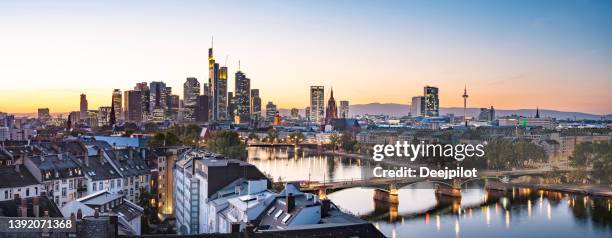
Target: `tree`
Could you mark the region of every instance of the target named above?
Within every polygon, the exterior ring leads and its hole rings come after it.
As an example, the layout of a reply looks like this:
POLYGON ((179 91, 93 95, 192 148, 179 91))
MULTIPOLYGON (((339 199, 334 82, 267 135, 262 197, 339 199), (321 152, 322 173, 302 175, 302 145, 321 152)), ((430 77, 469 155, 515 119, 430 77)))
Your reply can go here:
POLYGON ((354 137, 353 134, 347 131, 345 131, 340 138, 340 143, 342 147, 345 151, 349 152, 353 151, 357 142, 354 137))
POLYGON ((179 138, 173 133, 171 132, 157 132, 148 142, 148 146, 151 147, 157 147, 174 146, 179 144, 180 142, 179 138))
POLYGON ((593 167, 592 174, 596 177, 605 180, 604 182, 608 183, 612 178, 612 140, 608 141, 596 142, 584 142, 577 145, 569 159, 572 166, 583 168, 593 167))
POLYGON ((332 145, 332 150, 335 151, 340 144, 340 137, 336 134, 332 134, 332 136, 331 134, 329 138, 330 142, 331 147, 332 145))
POLYGON ((252 133, 249 133, 247 138, 249 139, 247 140, 257 140, 257 142, 260 138, 255 133, 251 132, 252 133))
POLYGON ((144 128, 144 132, 147 133, 154 133, 158 131, 158 128, 156 124, 152 122, 148 122, 143 126, 144 128))
POLYGON ((213 131, 207 143, 207 148, 212 151, 223 155, 232 158, 244 158, 246 153, 246 147, 244 143, 240 139, 238 133, 234 131, 225 130, 213 131))
POLYGON ((274 128, 272 128, 267 131, 267 135, 266 140, 271 143, 274 144, 278 139, 278 131, 274 128))
POLYGON ((530 163, 535 162, 543 162, 546 158, 546 154, 543 148, 535 144, 523 140, 517 141, 502 139, 494 139, 485 146, 485 157, 488 167, 494 169, 500 169, 521 168, 530 163))

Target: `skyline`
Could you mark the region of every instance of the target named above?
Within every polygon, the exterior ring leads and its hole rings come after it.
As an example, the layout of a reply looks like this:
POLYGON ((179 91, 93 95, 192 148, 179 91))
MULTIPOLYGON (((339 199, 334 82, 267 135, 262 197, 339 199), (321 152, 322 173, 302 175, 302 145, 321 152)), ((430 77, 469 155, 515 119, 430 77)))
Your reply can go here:
POLYGON ((50 108, 52 112, 66 112, 79 110, 79 94, 86 93, 90 109, 110 105, 112 89, 128 90, 139 82, 163 81, 173 88, 173 94, 183 96, 182 85, 187 77, 196 77, 202 85, 208 80, 207 54, 213 35, 217 62, 229 66, 228 90, 232 92, 239 59, 241 69, 251 80, 252 88, 260 88, 263 105, 272 100, 279 108, 303 108, 309 105, 309 86, 325 85, 325 99, 329 98, 329 89, 333 86, 336 100, 348 100, 352 105, 378 102, 408 104, 413 96, 422 95, 423 86, 430 85, 439 87, 441 107, 463 107, 463 88, 467 83, 468 107, 493 107, 501 109, 537 108, 604 114, 612 113, 612 79, 612 30, 606 25, 611 22, 612 3, 584 1, 521 3, 493 2, 454 3, 426 2, 384 2, 377 4, 366 2, 300 2, 277 4, 271 1, 232 3, 118 3, 111 4, 67 2, 0 2, 0 30, 7 33, 0 40, 0 76, 2 80, 0 110, 13 113, 34 113, 37 108, 50 108))

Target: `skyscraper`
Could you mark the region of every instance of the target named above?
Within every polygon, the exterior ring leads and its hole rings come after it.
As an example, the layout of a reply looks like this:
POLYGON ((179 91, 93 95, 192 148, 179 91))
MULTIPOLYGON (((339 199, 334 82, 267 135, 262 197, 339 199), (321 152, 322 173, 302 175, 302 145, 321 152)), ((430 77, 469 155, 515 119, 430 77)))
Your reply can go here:
POLYGON ((122 94, 120 89, 114 89, 112 96, 112 100, 114 111, 114 115, 115 123, 120 120, 122 120, 122 110, 123 112, 122 105, 122 94))
POLYGON ((125 120, 131 122, 141 122, 143 117, 142 116, 142 98, 141 91, 132 90, 124 91, 124 104, 125 108, 124 113, 125 120))
POLYGON ((271 123, 275 122, 274 121, 274 118, 277 111, 277 108, 275 104, 274 105, 271 101, 267 103, 266 108, 266 122, 271 123))
POLYGON ((111 110, 112 112, 112 107, 106 106, 101 106, 100 108, 99 106, 97 117, 98 115, 98 126, 101 127, 107 125, 109 125, 110 116, 111 110))
POLYGON ((425 116, 430 117, 435 117, 439 116, 439 104, 438 87, 426 86, 424 87, 425 107, 425 116))
POLYGON ((324 123, 325 108, 324 105, 324 86, 311 86, 310 89, 310 113, 311 121, 320 124, 324 123))
POLYGON ((184 108, 183 112, 183 116, 184 120, 188 122, 192 122, 196 121, 196 117, 197 103, 198 97, 200 94, 200 84, 197 79, 193 77, 189 77, 184 84, 183 109, 184 108))
POLYGON ((227 67, 223 66, 224 67, 220 67, 219 73, 218 84, 218 93, 217 95, 219 99, 218 102, 218 119, 223 121, 229 119, 228 116, 228 89, 227 85, 228 81, 227 82, 228 76, 228 71, 227 67))
POLYGON ((81 94, 80 97, 80 118, 84 119, 87 118, 88 102, 85 94, 81 94))
POLYGON ((349 101, 340 101, 340 118, 348 118, 349 116, 349 101))
POLYGON ((135 87, 134 88, 135 91, 140 91, 141 97, 141 101, 142 107, 141 105, 142 115, 142 121, 147 121, 149 120, 151 115, 150 104, 150 91, 149 87, 146 82, 140 82, 142 83, 137 83, 135 87))
POLYGON ((223 120, 226 115, 226 109, 227 103, 226 99, 227 95, 227 67, 224 73, 225 82, 222 82, 221 77, 221 71, 217 62, 216 64, 213 54, 213 50, 212 46, 209 50, 209 81, 208 83, 209 87, 210 105, 209 109, 210 113, 209 112, 210 121, 214 121, 223 120))
POLYGON ((310 107, 307 107, 303 110, 305 110, 305 120, 307 121, 311 121, 311 117, 310 114, 311 110, 310 107))
POLYGON ((228 116, 227 114, 228 119, 233 118, 234 118, 235 114, 235 100, 233 92, 228 92, 227 102, 227 110, 228 116))
POLYGON ((251 102, 250 109, 251 113, 253 114, 261 112, 262 105, 260 96, 259 89, 251 89, 250 92, 250 104, 251 102))
POLYGON ((150 99, 149 107, 149 111, 151 112, 155 109, 167 109, 167 103, 168 91, 164 82, 155 82, 155 81, 150 83, 150 92, 149 101, 150 99))
POLYGON ((208 122, 209 118, 209 96, 207 95, 201 95, 197 97, 196 116, 196 121, 199 122, 208 122))
POLYGON ((240 118, 240 121, 248 121, 250 117, 251 111, 250 79, 246 77, 244 73, 239 69, 235 75, 235 94, 234 99, 236 112, 240 118))
POLYGON ((410 113, 412 117, 419 117, 424 115, 425 109, 425 98, 422 96, 416 96, 412 98, 411 108, 410 113))
POLYGON ((333 120, 338 118, 338 113, 336 104, 335 100, 333 96, 333 87, 330 91, 330 98, 329 98, 326 110, 325 122, 327 125, 331 125, 333 120))

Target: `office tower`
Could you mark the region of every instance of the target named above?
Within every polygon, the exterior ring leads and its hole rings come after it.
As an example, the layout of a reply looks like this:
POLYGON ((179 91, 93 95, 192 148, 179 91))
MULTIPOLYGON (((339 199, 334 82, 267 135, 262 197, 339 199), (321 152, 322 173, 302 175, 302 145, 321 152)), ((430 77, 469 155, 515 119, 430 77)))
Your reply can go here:
POLYGON ((180 99, 178 95, 170 95, 168 98, 168 110, 166 110, 166 119, 171 120, 175 120, 178 118, 178 114, 180 109, 180 99))
POLYGON ((38 119, 41 121, 45 122, 51 119, 50 112, 49 108, 38 108, 38 119))
POLYGON ((143 117, 142 114, 142 98, 141 91, 129 90, 124 92, 124 107, 125 105, 124 114, 125 120, 131 122, 141 122, 143 117))
POLYGON ((134 88, 135 91, 140 91, 141 97, 141 99, 142 121, 148 121, 150 117, 151 112, 150 107, 150 91, 149 87, 146 82, 140 82, 142 83, 137 83, 135 87, 134 88))
POLYGON ((411 108, 410 113, 412 117, 419 117, 424 115, 425 109, 425 98, 422 96, 416 96, 412 98, 411 108))
POLYGON ((311 121, 312 121, 318 124, 323 124, 325 110, 324 103, 324 86, 311 86, 310 89, 310 108, 311 112, 310 113, 311 121))
POLYGON ((275 104, 274 105, 271 101, 267 103, 266 108, 266 122, 271 123, 274 121, 274 117, 277 110, 277 108, 275 104))
POLYGON ((438 93, 439 91, 437 87, 427 86, 424 87, 425 107, 425 116, 430 117, 435 117, 439 116, 439 98, 438 93))
POLYGON ((469 97, 467 93, 467 89, 465 85, 464 90, 464 95, 463 93, 462 97, 464 101, 463 114, 464 114, 463 116, 465 123, 466 127, 467 125, 467 116, 466 112, 467 108, 467 101, 468 97, 469 97))
POLYGON ((343 118, 348 118, 349 116, 349 101, 340 101, 340 117, 343 118))
POLYGON ((122 105, 122 94, 120 89, 114 89, 112 96, 112 100, 114 109, 114 114, 115 123, 118 121, 122 120, 122 110, 123 112, 122 105))
POLYGON ((227 114, 228 119, 233 119, 235 115, 235 104, 234 100, 235 100, 233 92, 228 92, 227 102, 227 110, 228 116, 227 114))
POLYGON ((290 112, 291 116, 291 118, 295 120, 299 119, 299 110, 296 108, 292 108, 290 112))
POLYGON ((200 84, 197 79, 193 77, 189 77, 184 84, 183 111, 183 119, 188 122, 192 122, 196 121, 196 117, 197 103, 198 97, 200 94, 200 84))
POLYGON ((250 79, 246 77, 244 73, 239 69, 235 75, 235 93, 234 97, 235 107, 237 113, 240 118, 240 121, 248 121, 251 113, 250 79))
POLYGON ((207 95, 201 95, 197 97, 196 114, 196 121, 199 122, 208 122, 209 118, 209 96, 207 95))
POLYGON ((492 105, 490 108, 491 109, 485 108, 481 108, 480 111, 479 117, 479 121, 487 121, 489 122, 495 120, 495 110, 492 105))
POLYGON ((333 87, 330 91, 330 98, 329 98, 327 106, 326 111, 325 123, 328 125, 331 125, 333 120, 338 118, 337 114, 338 114, 337 108, 334 97, 333 96, 333 87))
POLYGON ((228 71, 227 67, 220 67, 219 73, 218 90, 218 95, 219 99, 218 104, 218 111, 219 115, 218 116, 219 120, 227 120, 228 118, 228 91, 227 85, 228 81, 227 82, 228 76, 228 71))
POLYGON ((109 123, 111 109, 111 107, 107 106, 102 106, 98 108, 97 119, 99 128, 100 127, 110 124, 109 123))
POLYGON ((311 121, 310 111, 311 111, 310 107, 306 107, 305 110, 305 120, 307 121, 311 121))
POLYGON ((81 94, 80 97, 80 118, 84 119, 87 118, 88 102, 85 94, 81 94))
POLYGON ((210 121, 214 121, 225 120, 227 116, 227 67, 219 67, 219 63, 215 63, 215 60, 213 54, 213 49, 212 46, 209 50, 209 87, 210 105, 209 112, 210 121))
POLYGON ((259 92, 259 89, 251 89, 250 99, 251 107, 250 109, 251 113, 257 113, 261 112, 261 100, 259 92))
POLYGON ((167 103, 168 91, 164 82, 155 82, 155 81, 150 83, 149 96, 149 111, 152 113, 154 109, 167 109, 167 103))

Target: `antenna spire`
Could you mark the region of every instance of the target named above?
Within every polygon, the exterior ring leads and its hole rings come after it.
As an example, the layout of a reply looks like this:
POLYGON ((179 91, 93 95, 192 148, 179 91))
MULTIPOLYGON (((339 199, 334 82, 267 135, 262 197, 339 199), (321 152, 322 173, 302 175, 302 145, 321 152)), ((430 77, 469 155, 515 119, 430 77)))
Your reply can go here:
POLYGON ((241 63, 239 59, 238 66, 238 71, 240 71, 241 67, 241 63))

